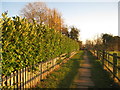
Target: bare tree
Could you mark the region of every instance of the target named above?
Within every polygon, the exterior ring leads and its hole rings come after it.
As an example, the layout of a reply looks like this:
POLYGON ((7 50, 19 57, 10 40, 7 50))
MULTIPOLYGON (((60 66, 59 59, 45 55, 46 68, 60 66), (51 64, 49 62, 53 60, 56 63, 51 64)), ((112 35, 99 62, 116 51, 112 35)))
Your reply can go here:
POLYGON ((26 17, 31 23, 33 19, 37 21, 39 23, 45 23, 45 22, 47 19, 48 8, 45 3, 41 2, 36 2, 32 3, 28 3, 21 11, 21 15, 25 17, 26 17))
POLYGON ((87 50, 88 48, 88 50, 92 48, 93 48, 93 42, 90 40, 86 40, 85 46, 87 50))
POLYGON ((28 3, 21 11, 21 15, 25 17, 31 22, 33 21, 33 19, 37 21, 37 23, 45 24, 49 26, 49 27, 54 29, 58 31, 61 31, 61 27, 63 26, 63 20, 60 12, 57 11, 59 10, 53 9, 48 8, 46 4, 42 2, 35 2, 33 3, 28 3))

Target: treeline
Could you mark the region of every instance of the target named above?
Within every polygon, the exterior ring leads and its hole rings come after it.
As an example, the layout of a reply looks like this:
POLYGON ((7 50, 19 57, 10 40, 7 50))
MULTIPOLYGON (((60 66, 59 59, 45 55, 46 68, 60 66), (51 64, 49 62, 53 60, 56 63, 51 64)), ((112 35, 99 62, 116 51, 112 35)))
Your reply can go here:
POLYGON ((113 51, 120 51, 120 37, 118 36, 114 36, 110 34, 102 34, 101 36, 97 36, 97 38, 93 40, 88 40, 86 41, 86 45, 85 46, 89 49, 93 48, 94 49, 100 50, 113 51))
POLYGON ((33 69, 35 67, 33 66, 37 63, 52 59, 59 56, 60 55, 65 53, 69 53, 73 51, 75 51, 79 49, 79 45, 78 42, 72 39, 71 39, 64 35, 54 29, 52 29, 47 26, 43 24, 37 23, 36 19, 32 21, 32 23, 27 20, 29 19, 23 18, 18 17, 20 16, 12 17, 7 17, 6 13, 5 13, 1 15, 3 16, 3 17, 1 21, 2 24, 0 26, 2 30, 2 70, 3 74, 7 75, 11 73, 13 71, 23 68, 27 66, 32 66, 33 69))
POLYGON ((102 37, 103 41, 104 49, 111 51, 115 51, 113 50, 118 51, 119 50, 120 52, 120 37, 119 36, 115 36, 108 34, 104 34, 102 37))
POLYGON ((37 23, 42 24, 44 24, 48 26, 48 27, 57 31, 57 32, 61 32, 63 35, 67 35, 66 36, 78 41, 79 39, 79 29, 78 29, 74 26, 72 26, 68 27, 68 26, 64 24, 64 20, 61 13, 56 9, 54 8, 52 9, 47 6, 46 3, 42 2, 31 2, 33 3, 29 3, 26 5, 25 6, 21 11, 21 14, 19 15, 23 15, 22 16, 27 18, 29 22, 33 23, 34 21, 34 19, 37 23), (68 31, 69 29, 70 27, 70 32, 68 31))

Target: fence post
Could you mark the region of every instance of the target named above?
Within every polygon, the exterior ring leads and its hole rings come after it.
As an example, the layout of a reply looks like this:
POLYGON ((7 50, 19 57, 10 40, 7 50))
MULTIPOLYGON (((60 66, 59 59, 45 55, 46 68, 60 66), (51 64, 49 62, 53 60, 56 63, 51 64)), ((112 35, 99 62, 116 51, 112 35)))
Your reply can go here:
MULTIPOLYGON (((11 86, 13 86, 14 83, 13 80, 14 75, 12 71, 11 76, 11 86)), ((12 88, 13 88, 14 87, 12 87, 12 88)))
POLYGON ((2 67, 1 58, 0 61, 0 87, 2 87, 2 67))
POLYGON ((117 73, 117 67, 116 69, 117 61, 117 53, 113 53, 113 77, 114 79, 117 73))
POLYGON ((104 69, 104 61, 105 55, 105 51, 103 49, 102 55, 103 53, 102 58, 102 65, 104 69))
POLYGON ((93 48, 93 53, 95 56, 95 50, 93 48))
POLYGON ((98 57, 98 53, 99 51, 97 49, 97 59, 100 59, 98 57))

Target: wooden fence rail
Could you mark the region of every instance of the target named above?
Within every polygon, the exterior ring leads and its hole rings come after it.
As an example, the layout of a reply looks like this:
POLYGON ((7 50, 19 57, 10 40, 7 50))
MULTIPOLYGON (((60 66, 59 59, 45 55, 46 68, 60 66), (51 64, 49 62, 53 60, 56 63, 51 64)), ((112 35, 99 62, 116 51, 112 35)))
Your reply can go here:
POLYGON ((120 56, 117 56, 117 53, 115 53, 111 54, 105 51, 91 50, 92 53, 100 60, 101 60, 102 65, 104 69, 106 69, 111 73, 114 80, 120 84, 120 56))
POLYGON ((22 89, 27 88, 31 88, 35 87, 38 83, 40 83, 41 80, 45 79, 48 74, 49 74, 54 70, 58 68, 59 68, 60 65, 68 60, 74 55, 77 53, 75 52, 73 52, 69 55, 71 56, 67 58, 66 55, 68 54, 62 54, 61 56, 51 60, 45 62, 39 63, 36 65, 34 65, 38 67, 38 70, 36 71, 32 71, 30 70, 31 66, 27 67, 24 68, 17 71, 12 72, 10 75, 11 76, 8 76, 2 75, 2 86, 3 90, 5 88, 17 88, 22 89), (61 60, 62 58, 62 62, 59 62, 59 60, 61 60))

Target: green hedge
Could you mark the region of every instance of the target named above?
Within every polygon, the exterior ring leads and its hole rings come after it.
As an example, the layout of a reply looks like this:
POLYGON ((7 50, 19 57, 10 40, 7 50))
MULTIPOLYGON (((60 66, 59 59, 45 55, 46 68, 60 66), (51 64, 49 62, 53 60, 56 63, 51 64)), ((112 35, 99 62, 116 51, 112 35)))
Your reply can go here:
POLYGON ((37 24, 34 20, 34 23, 29 23, 27 19, 18 17, 18 16, 11 18, 12 17, 8 17, 4 14, 3 13, 2 24, 2 55, 3 59, 2 60, 3 74, 7 75, 11 73, 13 71, 23 68, 27 66, 34 65, 40 62, 46 61, 59 56, 60 55, 64 53, 69 53, 71 52, 79 49, 79 46, 77 42, 65 36, 60 33, 55 31, 56 30, 51 29, 44 25, 41 25, 37 24))

